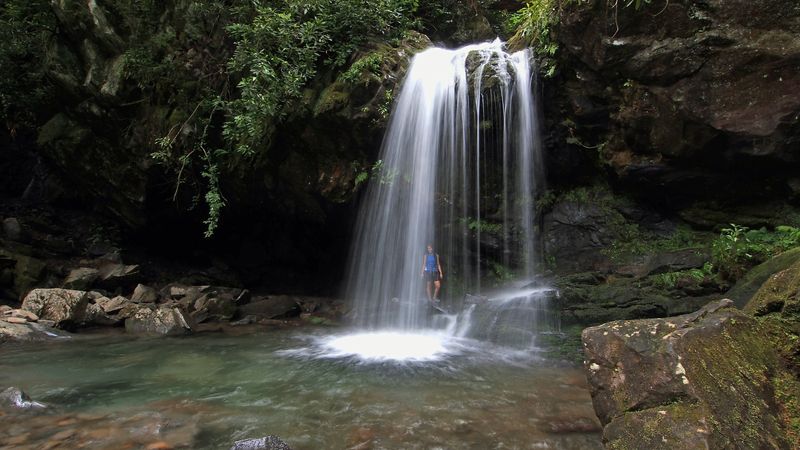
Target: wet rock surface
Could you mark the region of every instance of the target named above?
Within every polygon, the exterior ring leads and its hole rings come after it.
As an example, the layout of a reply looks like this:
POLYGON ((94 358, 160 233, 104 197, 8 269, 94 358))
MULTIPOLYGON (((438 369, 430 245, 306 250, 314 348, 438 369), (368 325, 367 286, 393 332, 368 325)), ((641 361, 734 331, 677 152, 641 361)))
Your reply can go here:
POLYGON ((46 405, 42 403, 34 401, 24 392, 20 388, 10 387, 0 392, 0 408, 7 409, 19 409, 23 410, 30 409, 41 409, 46 408, 46 405))
POLYGON ((88 294, 83 291, 60 289, 35 289, 28 294, 23 301, 21 308, 35 314, 41 319, 50 320, 54 322, 56 327, 68 329, 73 328, 83 321, 89 299, 88 294))
POLYGON ((782 369, 776 354, 756 321, 732 307, 732 300, 725 299, 710 303, 697 312, 672 318, 613 322, 584 330, 585 369, 590 383, 595 410, 604 427, 604 439, 608 448, 788 448, 785 429, 780 417, 772 380, 782 369))
MULTIPOLYGON (((688 278, 672 287, 664 287, 656 284, 652 278, 637 278, 599 272, 584 272, 555 278, 554 285, 558 290, 556 303, 561 311, 561 319, 563 324, 595 325, 610 321, 674 316, 694 312, 724 291, 724 286, 720 286, 712 279, 699 280, 688 278)), ((647 266, 636 266, 636 272, 647 272, 647 266)), ((625 266, 627 270, 635 266, 625 266)))
POLYGON ((613 170, 626 189, 663 206, 686 208, 699 199, 726 199, 737 205, 787 195, 800 163, 798 116, 800 112, 800 8, 791 0, 746 2, 740 1, 678 1, 645 3, 639 8, 594 0, 563 5, 556 34, 561 53, 558 93, 551 106, 554 115, 562 113, 567 122, 556 127, 570 143, 549 157, 549 177, 569 176, 595 157, 586 149, 600 145, 600 160, 613 170))
POLYGON ((273 435, 269 435, 263 438, 239 440, 235 442, 231 449, 232 450, 291 450, 290 446, 278 437, 273 435))
POLYGON ((159 307, 141 307, 125 320, 125 326, 126 332, 136 334, 176 336, 191 334, 194 324, 194 322, 189 314, 176 307, 161 306, 159 307))
POLYGON ((6 320, 0 320, 0 343, 9 342, 42 341, 62 337, 67 335, 63 331, 52 328, 54 323, 42 320, 37 323, 25 322, 27 323, 13 323, 6 320))

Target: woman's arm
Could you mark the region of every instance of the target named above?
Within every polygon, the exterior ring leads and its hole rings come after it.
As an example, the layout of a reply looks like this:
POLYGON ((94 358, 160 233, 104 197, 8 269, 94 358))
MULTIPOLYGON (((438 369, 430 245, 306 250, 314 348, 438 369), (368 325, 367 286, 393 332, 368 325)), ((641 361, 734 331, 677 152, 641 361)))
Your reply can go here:
POLYGON ((437 253, 436 257, 437 265, 440 277, 441 278, 443 278, 443 273, 440 262, 439 256, 437 253))

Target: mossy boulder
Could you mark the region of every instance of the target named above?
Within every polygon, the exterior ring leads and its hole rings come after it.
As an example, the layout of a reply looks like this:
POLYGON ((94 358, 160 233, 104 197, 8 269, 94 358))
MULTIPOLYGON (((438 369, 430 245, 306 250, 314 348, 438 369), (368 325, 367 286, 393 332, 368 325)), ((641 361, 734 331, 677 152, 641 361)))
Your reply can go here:
POLYGON ((736 306, 741 308, 745 307, 764 284, 771 276, 788 268, 800 260, 800 247, 782 253, 759 265, 750 270, 744 277, 737 282, 731 290, 726 293, 726 297, 730 298, 735 302, 736 306))
MULTIPOLYGON (((800 323, 800 259, 786 269, 772 275, 767 280, 745 306, 745 311, 756 316, 763 316, 773 313, 781 313, 786 318, 800 323)), ((800 256, 800 247, 791 252, 800 256)))
POLYGON ((784 373, 779 358, 757 321, 732 307, 733 301, 726 299, 710 303, 697 312, 671 318, 613 322, 584 330, 582 336, 586 358, 585 364, 595 409, 604 427, 604 439, 608 449, 666 449, 747 448, 778 449, 789 448, 786 426, 780 417, 780 404, 775 394, 774 379, 784 373))
POLYGON ((794 442, 800 444, 800 372, 800 260, 789 267, 769 277, 745 307, 745 311, 757 317, 780 356, 784 365, 790 372, 775 378, 776 394, 782 402, 782 416, 789 430, 790 436, 794 442))

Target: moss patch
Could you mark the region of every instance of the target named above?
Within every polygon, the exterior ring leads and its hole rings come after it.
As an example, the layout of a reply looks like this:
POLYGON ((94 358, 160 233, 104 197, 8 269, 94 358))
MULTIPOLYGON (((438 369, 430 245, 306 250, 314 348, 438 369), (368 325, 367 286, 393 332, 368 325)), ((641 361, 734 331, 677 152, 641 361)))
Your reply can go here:
POLYGON ((613 322, 584 330, 583 337, 587 359, 586 363, 595 409, 602 422, 606 424, 605 436, 610 448, 787 448, 786 422, 781 413, 786 410, 776 395, 775 383, 785 372, 776 353, 757 320, 733 308, 731 300, 719 300, 694 313, 672 318, 613 322))
POLYGON ((770 276, 791 266, 796 262, 800 260, 800 248, 796 248, 785 252, 759 265, 752 269, 741 279, 736 284, 726 295, 726 296, 734 301, 737 307, 744 307, 752 297, 769 278, 770 276))
POLYGON ((785 370, 779 372, 772 377, 771 382, 777 398, 780 415, 790 440, 800 446, 800 382, 800 260, 787 268, 769 277, 745 307, 745 311, 758 317, 767 338, 778 353, 785 370))
POLYGON ((612 421, 605 429, 606 449, 615 450, 663 449, 689 449, 693 448, 702 449, 706 448, 708 428, 704 422, 707 412, 702 406, 696 403, 684 402, 678 402, 671 404, 640 411, 630 412, 612 421))

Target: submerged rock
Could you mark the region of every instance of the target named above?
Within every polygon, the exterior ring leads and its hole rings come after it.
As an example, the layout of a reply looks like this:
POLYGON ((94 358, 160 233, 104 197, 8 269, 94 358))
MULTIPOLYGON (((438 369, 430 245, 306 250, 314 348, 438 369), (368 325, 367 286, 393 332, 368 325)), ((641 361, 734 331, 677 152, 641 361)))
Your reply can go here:
POLYGON ((87 292, 74 290, 62 289, 35 289, 27 295, 23 301, 22 308, 35 314, 41 319, 54 321, 56 327, 67 329, 75 326, 83 321, 89 299, 87 292))
POLYGON ((27 409, 39 409, 46 408, 46 405, 42 403, 34 401, 24 392, 20 389, 15 387, 10 387, 0 392, 0 407, 4 408, 27 409))
POLYGON ((125 321, 125 328, 128 333, 140 334, 163 335, 172 336, 190 334, 194 327, 194 322, 189 314, 187 314, 179 308, 163 306, 158 308, 141 307, 128 318, 125 321))
POLYGON ((231 450, 291 450, 291 447, 285 442, 278 437, 273 435, 268 435, 268 436, 256 439, 250 439, 235 441, 234 445, 231 448, 231 450))
POLYGON ((604 427, 604 439, 608 448, 638 448, 661 449, 690 448, 788 448, 771 379, 782 369, 776 354, 756 321, 732 307, 732 300, 724 299, 709 304, 697 312, 670 318, 612 322, 584 330, 583 337, 587 371, 595 410, 604 427))

